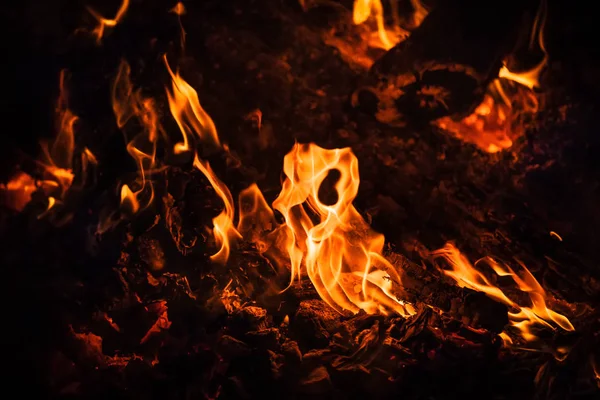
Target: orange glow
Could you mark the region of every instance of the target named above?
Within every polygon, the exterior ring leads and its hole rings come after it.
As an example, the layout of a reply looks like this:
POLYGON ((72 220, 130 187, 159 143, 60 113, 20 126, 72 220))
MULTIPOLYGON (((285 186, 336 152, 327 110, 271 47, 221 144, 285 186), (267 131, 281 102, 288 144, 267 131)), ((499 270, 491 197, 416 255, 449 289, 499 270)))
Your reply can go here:
POLYGON ((517 73, 510 71, 506 65, 502 67, 497 78, 488 87, 482 103, 476 108, 472 114, 456 122, 447 116, 434 122, 437 126, 452 133, 456 137, 468 143, 472 143, 486 152, 495 153, 510 148, 515 139, 523 135, 524 129, 521 120, 522 115, 537 113, 539 106, 539 102, 534 90, 540 87, 539 78, 548 61, 548 56, 544 41, 544 31, 547 13, 547 7, 546 0, 542 0, 536 16, 531 34, 529 47, 533 48, 536 42, 543 54, 542 60, 535 66, 529 70, 517 73))
POLYGON ((550 236, 552 236, 559 240, 559 241, 563 241, 562 237, 557 233, 553 231, 550 231, 550 236))
POLYGON ((401 33, 402 34, 406 35, 406 32, 396 25, 392 29, 388 29, 385 23, 384 8, 381 0, 355 0, 353 10, 353 20, 354 24, 359 25, 367 22, 370 17, 374 19, 376 27, 376 38, 371 37, 367 40, 372 47, 379 47, 388 50, 395 46, 400 40, 401 33))
MULTIPOLYGON (((547 297, 546 292, 527 268, 521 262, 522 271, 520 275, 507 265, 501 265, 491 258, 487 257, 472 265, 466 257, 452 244, 448 243, 443 248, 432 253, 434 259, 443 258, 451 269, 442 269, 443 273, 455 280, 460 287, 464 287, 484 293, 489 297, 508 306, 512 310, 508 314, 511 326, 517 329, 524 340, 530 342, 538 339, 532 328, 537 325, 555 330, 557 326, 566 331, 575 331, 568 318, 548 308, 546 303, 547 297), (498 277, 510 277, 520 291, 528 294, 531 304, 526 306, 512 300, 497 286, 481 272, 475 268, 481 264, 489 266, 498 277)), ((506 344, 511 344, 512 340, 505 333, 503 337, 506 344)))
POLYGON ((266 251, 268 246, 264 241, 267 234, 275 229, 277 225, 275 219, 273 211, 268 205, 256 183, 252 185, 240 192, 238 201, 239 209, 239 221, 237 227, 238 232, 247 240, 257 245, 258 251, 262 253, 266 251))
POLYGON ((154 198, 154 189, 152 183, 146 178, 156 167, 156 150, 159 133, 162 129, 158 120, 158 115, 156 111, 154 101, 149 98, 144 98, 139 90, 134 91, 130 78, 130 66, 124 59, 120 65, 112 89, 112 104, 117 124, 123 131, 127 144, 127 151, 136 162, 138 173, 138 179, 130 185, 124 185, 121 189, 121 206, 131 213, 135 213, 149 206, 154 198), (138 120, 142 132, 136 132, 130 140, 126 126, 129 120, 134 117, 138 120))
POLYGON ((273 203, 273 207, 282 213, 285 219, 288 240, 286 246, 291 262, 291 283, 302 276, 301 267, 303 262, 308 276, 322 299, 339 312, 349 311, 355 313, 362 309, 368 313, 380 312, 386 314, 392 311, 404 316, 414 313, 413 307, 397 299, 393 289, 400 289, 401 279, 397 270, 381 255, 385 238, 371 229, 352 204, 359 187, 358 161, 349 148, 329 150, 321 148, 314 144, 297 144, 284 158, 284 172, 286 176, 280 195, 273 203), (319 190, 326 177, 333 170, 340 172, 340 178, 334 186, 338 198, 333 205, 324 204, 319 197, 319 190))
POLYGON ((194 162, 194 166, 202 172, 207 178, 217 194, 224 203, 224 209, 218 216, 213 219, 213 232, 216 242, 220 247, 217 253, 211 256, 212 260, 221 264, 225 264, 229 257, 231 245, 233 241, 241 238, 241 236, 235 228, 233 222, 235 210, 233 203, 233 199, 229 190, 225 184, 218 179, 212 170, 208 162, 202 161, 196 156, 194 162))
POLYGON ((109 19, 105 18, 91 8, 88 7, 88 11, 94 16, 98 23, 97 27, 91 32, 96 38, 97 43, 100 44, 104 35, 105 29, 107 27, 113 27, 117 25, 123 18, 128 10, 129 4, 129 0, 122 0, 121 5, 113 19, 109 19))
POLYGON ((196 90, 185 81, 178 73, 174 73, 170 67, 165 54, 164 61, 172 79, 172 87, 171 91, 166 88, 170 110, 180 129, 183 136, 183 142, 177 143, 173 149, 176 154, 187 152, 192 150, 190 143, 195 134, 199 140, 204 143, 209 143, 220 147, 220 143, 215 126, 211 118, 204 110, 201 106, 196 90))
POLYGON ((0 184, 0 192, 2 195, 2 203, 7 207, 16 211, 22 211, 31 200, 31 196, 37 189, 34 179, 26 173, 20 171, 12 177, 10 181, 5 184, 0 184))

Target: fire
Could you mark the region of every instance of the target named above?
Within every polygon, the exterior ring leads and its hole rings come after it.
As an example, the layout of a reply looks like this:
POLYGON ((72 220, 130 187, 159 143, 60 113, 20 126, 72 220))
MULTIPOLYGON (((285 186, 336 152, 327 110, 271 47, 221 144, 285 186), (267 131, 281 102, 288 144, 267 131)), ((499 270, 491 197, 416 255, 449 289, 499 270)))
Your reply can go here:
POLYGON ((202 161, 196 156, 194 162, 194 166, 202 172, 209 181, 215 191, 224 203, 224 209, 218 216, 213 219, 213 230, 216 242, 220 247, 217 253, 211 256, 212 260, 221 264, 225 264, 229 258, 231 243, 235 240, 242 237, 235 228, 233 222, 235 209, 234 209, 232 196, 229 190, 225 184, 219 180, 212 170, 208 162, 202 161))
POLYGON ((414 313, 412 306, 399 300, 393 292, 395 284, 399 290, 401 283, 399 272, 382 256, 384 241, 383 235, 373 232, 352 204, 359 186, 358 161, 349 148, 328 150, 313 144, 298 144, 284 157, 284 171, 286 178, 279 196, 273 203, 273 207, 283 214, 287 228, 287 249, 291 264, 291 282, 302 277, 301 267, 303 261, 307 275, 322 299, 339 312, 348 311, 355 313, 362 309, 369 313, 380 312, 386 314, 392 311, 405 316, 414 313), (333 205, 324 204, 319 197, 320 186, 332 170, 337 170, 341 176, 334 187, 338 198, 333 205))
MULTIPOLYGON (((391 1, 392 13, 394 23, 392 27, 387 27, 385 21, 385 11, 381 0, 355 0, 353 8, 353 24, 358 25, 363 24, 371 18, 375 21, 377 39, 369 38, 368 41, 371 46, 389 50, 402 40, 408 36, 408 32, 400 27, 400 23, 397 8, 397 2, 391 1)), ((428 12, 419 0, 410 0, 413 11, 411 17, 410 25, 419 26, 428 13, 428 12)))
MULTIPOLYGON (((172 79, 172 91, 166 88, 170 110, 180 129, 183 136, 183 142, 174 144, 174 152, 178 154, 194 150, 191 146, 194 137, 197 137, 200 142, 207 143, 217 147, 222 147, 215 126, 211 118, 203 109, 200 104, 197 92, 177 73, 173 73, 165 56, 164 61, 172 79)), ((213 188, 224 204, 224 209, 218 216, 213 219, 215 241, 221 248, 210 258, 216 262, 225 264, 229 258, 231 243, 241 237, 235 227, 233 222, 235 210, 231 193, 225 184, 219 180, 211 168, 208 162, 201 160, 196 154, 193 166, 200 170, 209 181, 213 188)))
POLYGON ((500 69, 498 77, 489 86, 482 102, 472 114, 459 121, 455 121, 448 117, 441 118, 435 122, 437 126, 452 133, 458 138, 464 141, 475 145, 486 152, 495 153, 510 148, 516 138, 520 137, 524 132, 521 120, 522 115, 537 113, 540 104, 534 91, 540 87, 539 79, 548 62, 548 56, 544 40, 544 31, 547 14, 547 5, 546 0, 542 0, 533 24, 529 45, 530 50, 537 45, 543 54, 543 58, 537 65, 523 72, 511 72, 506 64, 500 69))
MULTIPOLYGON (((451 269, 442 269, 443 273, 455 280, 459 287, 464 287, 484 293, 489 297, 508 306, 512 310, 508 314, 511 326, 517 329, 524 340, 528 342, 535 341, 537 337, 532 328, 537 325, 555 330, 557 326, 566 331, 574 331, 574 328, 567 317, 548 308, 546 303, 547 295, 545 291, 527 268, 521 262, 522 271, 520 275, 507 265, 502 265, 488 257, 481 260, 472 265, 466 257, 452 244, 448 243, 443 248, 432 253, 434 259, 443 258, 451 269), (526 293, 529 297, 531 305, 523 305, 511 299, 497 286, 481 272, 474 267, 483 263, 488 265, 498 277, 510 277, 521 292, 526 293)), ((505 332, 502 336, 506 343, 513 342, 505 332)))
POLYGON ((150 205, 154 198, 154 191, 152 183, 146 178, 156 167, 156 151, 159 134, 162 130, 158 118, 154 101, 152 99, 143 97, 140 90, 134 91, 130 78, 130 66, 126 61, 122 60, 112 87, 112 104, 117 124, 123 131, 127 144, 127 151, 136 162, 138 173, 138 179, 132 185, 137 189, 133 189, 128 184, 124 184, 121 189, 121 204, 123 208, 134 214, 150 205), (132 138, 128 138, 128 123, 134 116, 137 120, 142 132, 137 132, 132 138))
POLYGON ((193 150, 190 144, 195 134, 201 142, 211 144, 219 147, 221 146, 215 126, 211 118, 204 110, 201 106, 196 90, 185 81, 178 73, 174 73, 170 67, 165 54, 164 61, 172 79, 172 90, 166 89, 167 93, 170 110, 178 125, 183 136, 183 142, 177 143, 174 148, 176 154, 187 152, 193 150))
POLYGON ((5 184, 0 184, 0 193, 2 193, 2 203, 7 207, 16 211, 22 211, 31 200, 32 193, 36 191, 37 187, 34 179, 27 173, 19 171, 5 184))
POLYGON ((98 13, 94 10, 88 6, 88 10, 97 21, 98 23, 97 27, 92 31, 92 35, 96 37, 97 44, 100 44, 104 35, 106 27, 115 27, 124 17, 128 9, 129 5, 129 0, 123 0, 114 18, 110 19, 105 18, 98 13))

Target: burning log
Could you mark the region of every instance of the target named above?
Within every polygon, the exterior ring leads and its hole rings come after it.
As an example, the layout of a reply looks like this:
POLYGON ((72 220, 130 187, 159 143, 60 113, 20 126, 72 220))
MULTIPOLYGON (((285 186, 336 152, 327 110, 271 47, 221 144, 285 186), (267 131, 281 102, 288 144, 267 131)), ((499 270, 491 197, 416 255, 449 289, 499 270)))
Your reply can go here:
POLYGON ((469 0, 464 0, 459 4, 445 2, 428 14, 419 27, 408 38, 391 49, 371 67, 367 85, 352 95, 352 104, 374 114, 379 121, 396 126, 403 126, 408 122, 427 122, 445 116, 467 116, 481 102, 487 85, 498 76, 503 58, 516 45, 522 20, 529 13, 535 11, 536 2, 529 0, 525 2, 504 2, 491 4, 469 0))

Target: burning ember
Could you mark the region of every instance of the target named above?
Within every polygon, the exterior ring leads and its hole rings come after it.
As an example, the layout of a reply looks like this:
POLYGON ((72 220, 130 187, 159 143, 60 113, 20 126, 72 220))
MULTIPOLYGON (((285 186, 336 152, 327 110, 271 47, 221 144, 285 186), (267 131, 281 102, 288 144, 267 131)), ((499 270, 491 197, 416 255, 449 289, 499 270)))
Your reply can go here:
MULTIPOLYGON (((512 163, 505 169, 487 161, 522 140, 535 115, 544 111, 537 93, 549 56, 545 40, 549 6, 542 0, 533 19, 525 11, 514 20, 530 21, 528 49, 544 54, 534 67, 515 73, 514 32, 493 35, 479 22, 470 27, 499 47, 489 51, 467 38, 452 49, 434 46, 439 37, 467 14, 461 7, 381 0, 340 3, 300 1, 303 14, 278 4, 268 15, 237 4, 230 15, 227 6, 178 4, 148 5, 148 13, 161 21, 152 38, 128 36, 147 28, 142 3, 123 0, 112 18, 103 17, 91 4, 87 9, 97 24, 93 30, 77 30, 78 46, 109 55, 110 75, 92 112, 74 101, 89 87, 75 76, 94 69, 61 69, 54 117, 56 129, 53 139, 40 142, 40 155, 19 165, 0 187, 1 199, 15 232, 6 259, 50 265, 41 278, 15 267, 24 278, 51 282, 30 284, 58 305, 51 330, 61 344, 39 352, 52 377, 45 379, 52 393, 61 396, 117 393, 119 384, 136 398, 159 393, 168 397, 258 397, 270 386, 279 394, 337 397, 406 395, 410 398, 443 398, 463 373, 478 382, 494 378, 495 388, 466 390, 484 397, 515 398, 505 381, 526 368, 527 394, 566 393, 554 378, 575 367, 588 388, 599 389, 598 355, 589 353, 598 343, 600 320, 589 299, 600 286, 593 276, 571 278, 556 260, 570 240, 568 227, 543 223, 544 238, 518 218, 541 219, 536 196, 527 193, 527 174, 504 176, 512 167, 538 171, 542 166, 512 163), (223 18, 266 19, 284 17, 280 37, 294 36, 300 42, 263 58, 245 53, 247 31, 235 39, 223 18), (359 86, 336 88, 333 82, 314 90, 319 73, 301 71, 300 65, 321 63, 333 59, 336 73, 359 86), (329 8, 327 28, 303 21, 329 8), (281 98, 254 88, 265 80, 282 90, 281 98), (482 151, 462 161, 458 149, 466 143, 482 151), (439 130, 461 140, 439 146, 439 130), (20 247, 39 242, 29 256, 20 247), (554 253, 542 247, 542 240, 551 240, 554 253), (524 231, 533 244, 519 246, 524 231), (361 112, 351 118, 347 101, 361 112), (203 14, 198 26, 183 24, 203 14), (567 291, 580 285, 587 296, 567 291), (91 140, 101 132, 111 140, 91 140), (306 102, 295 90, 312 95, 306 102), (475 254, 485 255, 474 263, 468 259, 475 254), (490 366, 504 373, 481 372, 490 366), (190 56, 200 48, 205 58, 190 56), (346 387, 361 387, 352 395, 346 387)), ((269 31, 263 39, 277 41, 269 31)), ((535 158, 523 151, 523 160, 535 158)))

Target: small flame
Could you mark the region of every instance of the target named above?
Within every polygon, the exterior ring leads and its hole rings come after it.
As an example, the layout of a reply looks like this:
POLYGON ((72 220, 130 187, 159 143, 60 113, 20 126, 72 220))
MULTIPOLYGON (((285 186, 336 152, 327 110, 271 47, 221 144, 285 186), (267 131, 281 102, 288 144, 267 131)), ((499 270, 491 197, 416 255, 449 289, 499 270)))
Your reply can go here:
POLYGON ((385 26, 384 9, 381 0, 355 0, 353 11, 353 20, 354 24, 359 25, 365 23, 372 15, 375 20, 377 28, 377 34, 380 42, 380 46, 375 46, 388 50, 392 48, 399 40, 398 36, 392 31, 388 31, 385 26))
MULTIPOLYGON (((448 243, 443 248, 432 253, 434 259, 439 258, 445 259, 451 269, 449 270, 441 269, 445 274, 455 280, 460 287, 464 287, 484 293, 489 297, 508 306, 517 312, 510 311, 508 314, 511 325, 519 330, 523 339, 528 342, 535 341, 537 337, 532 330, 532 326, 539 325, 555 330, 555 325, 566 331, 574 331, 574 327, 566 317, 548 308, 546 302, 547 296, 545 291, 531 273, 523 264, 519 263, 523 270, 521 276, 516 273, 509 266, 501 265, 489 257, 480 260, 473 266, 465 256, 452 244, 448 243), (531 302, 531 306, 524 306, 510 299, 500 288, 495 285, 481 272, 474 268, 482 261, 488 265, 500 277, 510 277, 521 291, 528 294, 531 302)), ((509 339, 504 342, 509 344, 513 341, 509 339)))
POLYGON ((257 249, 262 253, 266 251, 268 246, 264 240, 268 233, 273 231, 277 225, 273 211, 268 205, 262 193, 256 183, 252 185, 240 192, 238 201, 239 209, 239 219, 237 227, 238 232, 246 239, 257 245, 257 249))
POLYGON ((596 363, 593 355, 591 356, 590 357, 590 362, 592 369, 593 374, 598 388, 600 388, 600 368, 596 363))
POLYGON ((178 18, 178 21, 180 29, 181 46, 183 51, 185 49, 185 45, 186 33, 183 27, 183 25, 181 21, 181 16, 185 14, 186 14, 186 9, 183 3, 182 2, 178 2, 169 12, 176 14, 178 18))
POLYGON ((31 200, 32 193, 36 191, 37 187, 33 178, 25 172, 19 171, 5 184, 0 184, 0 193, 2 193, 2 203, 7 207, 16 211, 22 211, 31 200))
POLYGON ((399 273, 381 254, 384 243, 383 235, 373 232, 352 204, 359 187, 358 161, 349 148, 329 150, 321 148, 314 144, 297 145, 284 157, 284 172, 287 178, 278 197, 272 206, 283 214, 287 227, 286 231, 288 239, 286 247, 291 261, 291 285, 296 278, 300 279, 302 260, 309 278, 322 299, 339 312, 348 311, 355 313, 362 309, 369 313, 380 312, 386 314, 391 310, 405 316, 414 313, 413 307, 401 301, 392 293, 395 284, 399 288, 401 281, 399 273), (337 170, 341 177, 335 185, 337 200, 333 205, 325 205, 319 198, 319 189, 331 170, 337 170))
POLYGON ((178 73, 174 73, 170 67, 165 54, 164 61, 172 79, 172 91, 166 88, 170 110, 182 133, 183 137, 183 142, 177 143, 174 148, 174 153, 179 154, 193 150, 189 144, 194 135, 198 135, 198 139, 205 143, 207 142, 220 147, 220 143, 214 123, 210 117, 201 106, 196 90, 185 81, 178 73))
POLYGON ((128 185, 124 185, 121 189, 121 203, 124 208, 133 214, 149 206, 154 198, 154 189, 152 183, 146 178, 156 167, 156 151, 159 134, 162 131, 153 99, 143 97, 140 90, 134 91, 130 78, 130 66, 126 61, 122 60, 112 88, 112 106, 119 128, 124 129, 131 118, 136 117, 143 131, 136 134, 132 139, 128 139, 127 130, 123 130, 127 144, 127 151, 136 162, 138 173, 138 179, 133 184, 138 190, 133 189, 128 185))
POLYGON ((217 243, 220 247, 217 253, 211 256, 211 260, 224 265, 228 260, 232 241, 239 239, 241 236, 235 228, 233 222, 235 210, 233 203, 233 199, 229 190, 225 184, 218 179, 212 170, 208 162, 202 161, 196 156, 194 162, 194 166, 200 170, 206 177, 224 204, 224 209, 218 216, 213 219, 213 232, 217 243))
POLYGON ((98 23, 97 27, 92 31, 92 35, 96 37, 97 44, 100 44, 104 35, 106 27, 114 27, 122 20, 126 13, 128 9, 129 5, 129 0, 123 0, 120 7, 117 12, 113 19, 109 19, 105 18, 98 13, 94 10, 88 6, 88 10, 94 17, 98 23))

